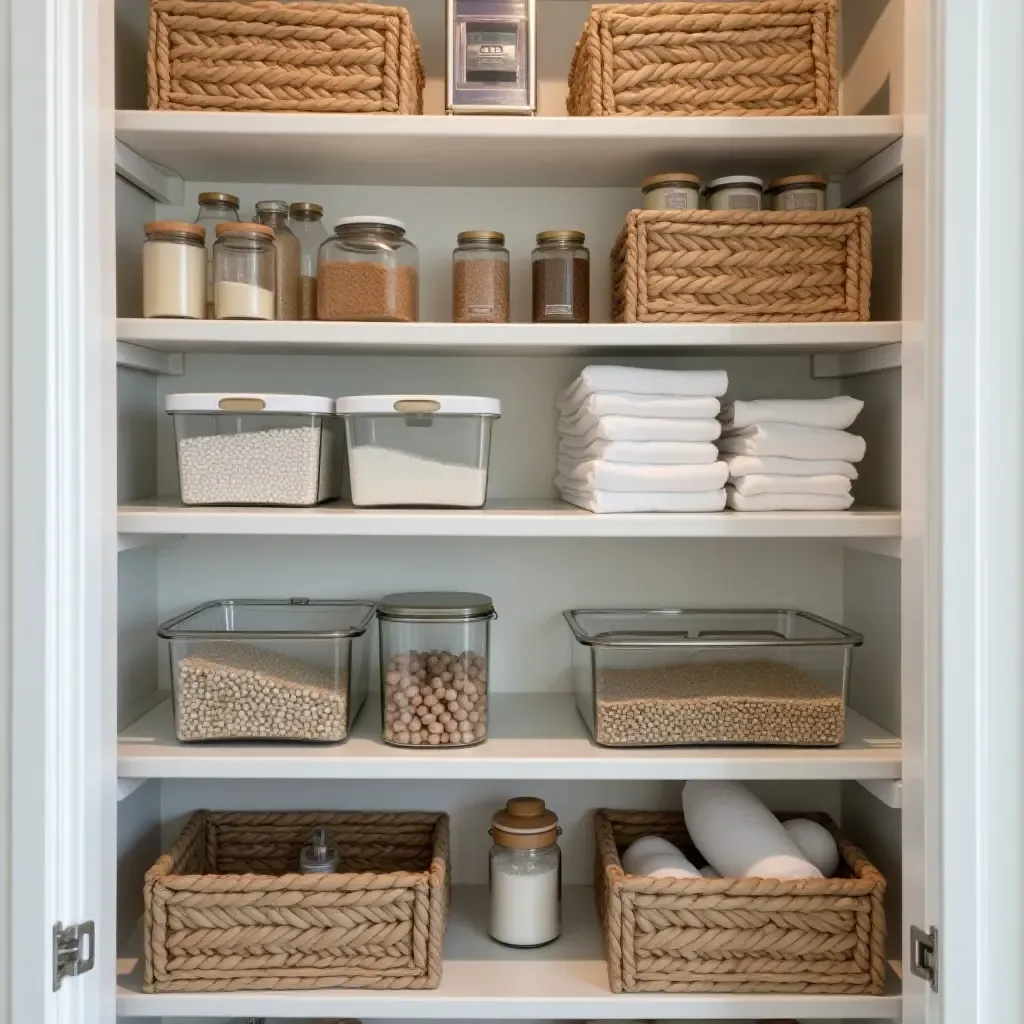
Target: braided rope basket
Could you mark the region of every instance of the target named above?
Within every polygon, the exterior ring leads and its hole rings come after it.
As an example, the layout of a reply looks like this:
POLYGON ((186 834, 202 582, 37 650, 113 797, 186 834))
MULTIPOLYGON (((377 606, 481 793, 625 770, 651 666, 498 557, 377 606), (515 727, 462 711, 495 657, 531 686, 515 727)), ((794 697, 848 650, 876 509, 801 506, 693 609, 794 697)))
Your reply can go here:
POLYGON ((156 110, 284 111, 421 114, 424 79, 419 47, 406 8, 329 2, 258 0, 246 3, 217 0, 150 0, 148 67, 148 107, 156 110))
POLYGON ((598 910, 602 921, 610 984, 613 992, 883 994, 885 974, 884 879, 857 847, 842 837, 827 816, 807 814, 830 830, 839 844, 842 877, 788 881, 772 879, 676 879, 626 875, 620 863, 620 852, 643 835, 661 835, 701 862, 685 831, 682 814, 599 810, 595 815, 598 910))
POLYGON ((869 319, 871 268, 871 225, 869 209, 811 212, 675 210, 669 211, 631 211, 612 249, 613 320, 629 323, 703 321, 741 322, 858 321, 869 319))
POLYGON ((144 885, 145 992, 203 992, 228 990, 346 988, 403 989, 435 988, 440 984, 443 940, 450 901, 449 822, 446 814, 402 813, 225 813, 201 811, 193 815, 174 844, 147 873, 144 885), (301 850, 315 826, 324 825, 341 850, 341 874, 294 874, 301 850))
POLYGON ((568 114, 583 116, 675 116, 834 115, 838 113, 837 0, 762 0, 758 2, 696 2, 595 5, 576 48, 569 76, 568 114))

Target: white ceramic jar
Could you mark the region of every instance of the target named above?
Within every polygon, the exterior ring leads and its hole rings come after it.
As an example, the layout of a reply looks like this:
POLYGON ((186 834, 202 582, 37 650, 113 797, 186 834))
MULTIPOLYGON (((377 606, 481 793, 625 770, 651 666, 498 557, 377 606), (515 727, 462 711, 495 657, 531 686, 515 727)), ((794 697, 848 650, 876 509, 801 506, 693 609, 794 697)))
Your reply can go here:
POLYGON ((819 212, 827 209, 827 177, 820 175, 807 174, 779 178, 771 182, 766 192, 770 198, 772 210, 782 212, 819 212))
POLYGON ((700 180, 696 175, 679 172, 671 172, 648 177, 641 183, 644 210, 695 210, 699 208, 700 194, 700 180))
POLYGON ((757 211, 761 210, 764 187, 763 182, 759 177, 740 175, 717 178, 708 183, 705 190, 709 209, 717 211, 757 211))

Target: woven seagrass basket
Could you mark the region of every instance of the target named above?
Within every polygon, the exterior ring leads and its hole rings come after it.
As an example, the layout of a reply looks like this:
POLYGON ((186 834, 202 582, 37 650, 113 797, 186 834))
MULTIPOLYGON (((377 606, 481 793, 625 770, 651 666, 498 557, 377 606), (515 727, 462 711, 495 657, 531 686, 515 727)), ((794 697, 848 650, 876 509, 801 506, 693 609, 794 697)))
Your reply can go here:
POLYGON ((424 79, 419 48, 406 8, 326 2, 258 0, 246 3, 221 0, 150 0, 148 67, 148 107, 154 110, 284 111, 421 114, 424 79))
POLYGON ((613 320, 630 323, 704 321, 737 322, 861 321, 869 319, 871 260, 870 210, 859 208, 816 212, 724 211, 690 210, 630 212, 612 250, 613 320))
POLYGON ((833 833, 840 848, 840 877, 789 881, 770 879, 676 879, 627 875, 623 870, 619 854, 640 836, 659 835, 701 862, 687 835, 682 814, 600 810, 595 814, 598 911, 602 922, 610 984, 613 992, 883 994, 885 977, 884 879, 859 849, 842 836, 826 815, 799 815, 817 820, 833 833))
POLYGON ((569 74, 568 114, 584 116, 734 116, 835 115, 838 111, 836 0, 764 0, 738 3, 695 2, 595 5, 577 46, 569 74))
POLYGON ((145 881, 144 947, 146 992, 201 992, 230 990, 344 988, 402 989, 437 988, 441 978, 442 946, 450 902, 449 821, 446 814, 330 812, 225 813, 201 811, 192 816, 178 839, 147 873, 145 881), (342 853, 339 874, 295 874, 301 850, 315 826, 324 826, 342 853))

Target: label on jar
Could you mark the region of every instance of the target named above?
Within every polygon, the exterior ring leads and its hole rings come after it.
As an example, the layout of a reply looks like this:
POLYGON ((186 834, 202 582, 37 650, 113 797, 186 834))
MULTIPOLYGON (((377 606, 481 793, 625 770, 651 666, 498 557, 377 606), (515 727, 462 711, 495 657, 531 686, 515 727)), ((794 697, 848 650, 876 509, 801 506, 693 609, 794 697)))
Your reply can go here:
POLYGON ((672 187, 651 188, 644 196, 644 208, 648 210, 676 210, 697 209, 699 205, 699 193, 695 188, 672 187))
POLYGON ((818 190, 793 190, 776 196, 775 203, 775 209, 779 211, 789 211, 812 212, 824 209, 824 197, 818 190))
POLYGON ((494 314, 494 308, 493 304, 470 304, 468 307, 468 313, 472 316, 490 316, 494 314))
POLYGON ((750 194, 730 194, 727 198, 727 210, 760 210, 760 203, 757 196, 750 194))
POLYGON ((571 316, 573 312, 573 308, 571 304, 544 304, 544 316, 571 316))

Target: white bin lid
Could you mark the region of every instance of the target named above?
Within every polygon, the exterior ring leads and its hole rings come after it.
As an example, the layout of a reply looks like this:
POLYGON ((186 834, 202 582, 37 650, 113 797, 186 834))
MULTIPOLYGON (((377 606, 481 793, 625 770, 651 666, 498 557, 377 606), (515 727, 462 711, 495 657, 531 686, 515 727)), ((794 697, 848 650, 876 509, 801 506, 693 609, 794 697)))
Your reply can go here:
POLYGON ((182 393, 166 395, 164 410, 168 413, 205 413, 209 412, 246 413, 286 413, 320 415, 334 415, 334 401, 330 398, 318 396, 255 393, 182 393))
POLYGON ((438 395, 366 395, 341 397, 337 399, 336 411, 339 416, 352 415, 403 415, 416 414, 501 416, 501 400, 487 397, 438 395))

